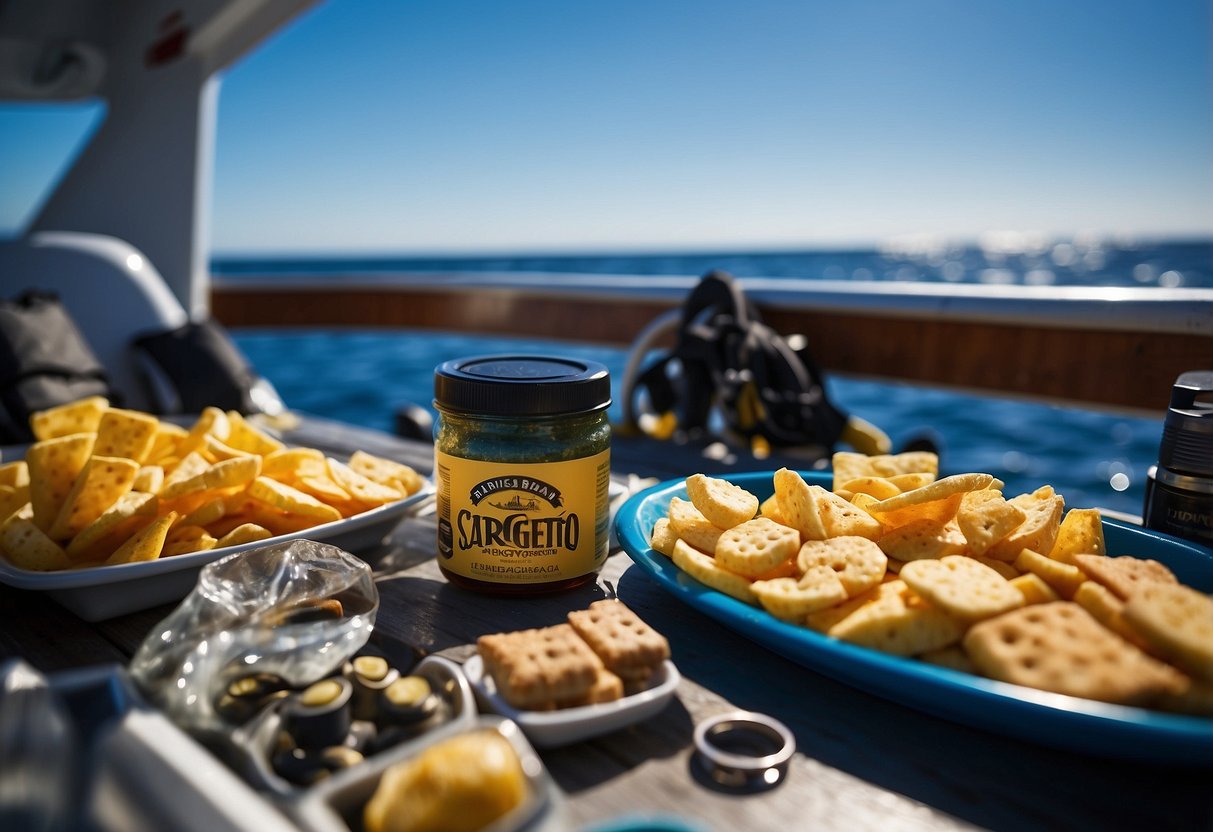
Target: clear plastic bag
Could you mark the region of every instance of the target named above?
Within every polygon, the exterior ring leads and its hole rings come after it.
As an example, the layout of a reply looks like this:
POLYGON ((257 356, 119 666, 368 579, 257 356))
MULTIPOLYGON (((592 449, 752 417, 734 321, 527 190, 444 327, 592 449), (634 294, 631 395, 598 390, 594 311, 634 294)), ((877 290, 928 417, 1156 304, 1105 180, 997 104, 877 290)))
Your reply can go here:
POLYGON ((253 674, 275 675, 294 688, 329 675, 368 641, 378 608, 378 594, 368 565, 338 547, 307 540, 297 540, 231 555, 203 568, 192 593, 146 637, 130 663, 130 674, 144 695, 181 727, 200 734, 232 727, 214 707, 232 681, 253 674))

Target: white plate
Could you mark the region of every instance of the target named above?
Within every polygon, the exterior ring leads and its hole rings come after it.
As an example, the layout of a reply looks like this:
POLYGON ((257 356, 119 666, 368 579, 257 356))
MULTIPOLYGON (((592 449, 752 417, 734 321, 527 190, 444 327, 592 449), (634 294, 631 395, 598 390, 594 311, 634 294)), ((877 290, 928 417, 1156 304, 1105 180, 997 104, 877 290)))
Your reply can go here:
POLYGON ((616 701, 550 711, 528 711, 516 709, 498 695, 492 677, 485 673, 482 658, 475 654, 464 663, 463 669, 482 707, 507 717, 517 723, 535 746, 548 748, 565 745, 610 732, 645 719, 660 712, 672 697, 681 679, 680 675, 674 664, 667 660, 654 673, 646 690, 624 697, 616 701))
POLYGON ((405 499, 351 517, 260 541, 149 561, 52 572, 22 570, 0 559, 0 582, 19 589, 43 591, 85 621, 99 621, 183 598, 194 587, 200 568, 224 556, 284 541, 304 538, 337 546, 355 554, 380 543, 400 521, 407 511, 432 493, 434 487, 428 482, 419 492, 405 499))

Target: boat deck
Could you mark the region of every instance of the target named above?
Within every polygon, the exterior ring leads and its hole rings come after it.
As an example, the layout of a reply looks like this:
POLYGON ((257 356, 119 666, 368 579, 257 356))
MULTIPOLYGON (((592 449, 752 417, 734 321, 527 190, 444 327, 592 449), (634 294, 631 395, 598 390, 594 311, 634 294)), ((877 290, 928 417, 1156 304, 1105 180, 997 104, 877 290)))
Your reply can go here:
MULTIPOLYGON (((434 558, 435 520, 423 510, 405 519, 378 551, 363 554, 375 569, 381 601, 376 634, 461 662, 472 655, 477 637, 490 632, 551 625, 608 594, 608 587, 670 641, 675 662, 683 677, 673 701, 658 715, 638 725, 565 747, 540 752, 562 795, 567 828, 585 829, 623 818, 674 816, 702 830, 879 829, 1209 829, 1213 821, 1208 769, 1161 766, 1060 751, 964 727, 864 693, 761 648, 673 598, 620 551, 613 552, 595 584, 562 594, 523 600, 483 597, 454 588, 441 577, 434 558), (785 781, 767 792, 738 796, 711 785, 692 766, 692 732, 700 720, 734 708, 763 712, 787 724, 796 736, 797 750, 785 781)), ((173 607, 165 606, 95 624, 85 623, 36 593, 0 588, 0 657, 21 656, 44 672, 107 662, 125 663, 148 632, 173 607)), ((353 443, 430 470, 432 449, 428 444, 313 422, 298 441, 322 448, 353 443)), ((625 438, 615 442, 614 474, 666 477, 685 474, 699 460, 697 449, 635 444, 625 438)), ((735 468, 753 467, 742 458, 735 468)))

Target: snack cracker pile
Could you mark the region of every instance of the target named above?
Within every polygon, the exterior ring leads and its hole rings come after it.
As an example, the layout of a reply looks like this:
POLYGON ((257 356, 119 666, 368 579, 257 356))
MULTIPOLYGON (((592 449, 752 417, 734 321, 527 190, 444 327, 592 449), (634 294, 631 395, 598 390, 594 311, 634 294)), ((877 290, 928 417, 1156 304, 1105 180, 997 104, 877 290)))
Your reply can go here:
POLYGON ((486 635, 479 638, 477 646, 487 674, 491 676, 499 694, 514 707, 527 710, 551 710, 618 700, 629 690, 643 689, 654 672, 670 655, 667 639, 644 622, 622 602, 615 599, 605 599, 592 603, 588 609, 569 612, 567 623, 541 628, 486 635))
POLYGON ((1005 500, 1001 483, 989 474, 971 473, 937 478, 938 457, 928 452, 893 455, 834 454, 833 491, 808 483, 796 472, 782 468, 773 475, 774 494, 764 502, 732 483, 698 474, 686 478, 687 501, 675 497, 652 531, 651 545, 698 581, 747 603, 758 605, 775 617, 854 644, 1034 688, 1104 701, 1213 715, 1213 598, 1180 583, 1165 565, 1150 559, 1106 556, 1100 515, 1096 509, 1064 509, 1064 499, 1049 486, 1005 500))
POLYGON ((406 497, 422 488, 422 477, 406 465, 358 451, 345 464, 311 448, 288 448, 234 411, 207 408, 188 430, 145 413, 111 407, 103 397, 92 397, 33 414, 30 421, 36 440, 23 459, 0 465, 0 550, 13 565, 29 570, 48 571, 142 561, 262 540, 348 517, 406 497))

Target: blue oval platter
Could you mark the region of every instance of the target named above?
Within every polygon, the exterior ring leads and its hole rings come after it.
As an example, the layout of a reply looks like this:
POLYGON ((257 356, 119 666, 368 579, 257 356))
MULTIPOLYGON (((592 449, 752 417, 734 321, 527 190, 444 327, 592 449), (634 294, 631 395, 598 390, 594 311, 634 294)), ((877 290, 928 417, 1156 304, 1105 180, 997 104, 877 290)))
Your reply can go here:
MULTIPOLYGON (((1186 716, 1111 704, 1030 689, 852 645, 776 619, 764 611, 704 586, 649 547, 649 536, 656 520, 666 515, 671 497, 687 498, 683 479, 661 483, 630 497, 617 514, 615 526, 619 542, 637 566, 683 602, 780 655, 850 685, 934 715, 985 730, 1079 752, 1185 765, 1213 766, 1213 718, 1186 716)), ((1181 581, 1205 593, 1213 591, 1213 550, 1173 537, 1107 518, 1103 520, 1107 554, 1151 558, 1168 565, 1181 581)), ((773 494, 772 471, 723 476, 763 500, 773 494)), ((830 488, 832 475, 828 472, 801 472, 807 482, 830 488)))

